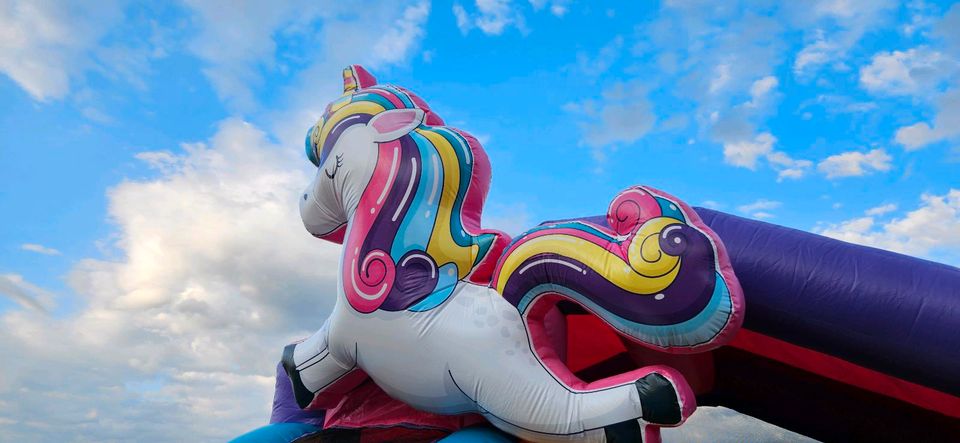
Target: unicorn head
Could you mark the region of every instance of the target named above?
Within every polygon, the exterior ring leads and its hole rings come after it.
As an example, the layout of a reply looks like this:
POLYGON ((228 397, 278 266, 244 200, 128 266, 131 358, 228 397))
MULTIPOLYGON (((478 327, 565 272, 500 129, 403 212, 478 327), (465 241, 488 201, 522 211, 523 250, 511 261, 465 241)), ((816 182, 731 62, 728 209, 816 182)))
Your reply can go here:
POLYGON ((342 268, 343 288, 349 303, 360 312, 406 309, 430 295, 453 287, 458 280, 469 278, 474 281, 488 280, 496 259, 507 240, 497 232, 480 230, 480 217, 490 178, 489 163, 477 139, 461 131, 443 126, 443 122, 419 97, 404 89, 389 85, 377 85, 374 77, 357 64, 344 69, 344 95, 327 106, 324 116, 308 131, 306 142, 307 158, 318 167, 316 177, 303 194, 300 203, 301 216, 307 230, 316 237, 344 244, 342 268))

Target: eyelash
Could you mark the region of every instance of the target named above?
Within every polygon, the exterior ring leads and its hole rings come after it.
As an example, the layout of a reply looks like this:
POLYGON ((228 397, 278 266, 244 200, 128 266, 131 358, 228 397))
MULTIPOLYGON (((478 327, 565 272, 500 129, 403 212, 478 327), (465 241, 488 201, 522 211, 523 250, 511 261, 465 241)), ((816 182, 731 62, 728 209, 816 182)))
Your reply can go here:
POLYGON ((336 162, 334 171, 331 173, 326 170, 324 171, 328 178, 333 179, 335 176, 337 172, 342 165, 342 155, 344 154, 338 154, 335 158, 336 162))

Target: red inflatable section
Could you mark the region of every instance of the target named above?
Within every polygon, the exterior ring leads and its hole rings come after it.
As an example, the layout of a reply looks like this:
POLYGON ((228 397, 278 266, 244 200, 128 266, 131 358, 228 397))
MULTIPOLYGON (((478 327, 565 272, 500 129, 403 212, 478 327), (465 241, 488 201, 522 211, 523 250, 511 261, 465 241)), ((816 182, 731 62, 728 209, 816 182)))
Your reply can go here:
POLYGON ((831 379, 919 406, 926 409, 956 418, 960 418, 960 398, 866 368, 826 354, 815 351, 745 329, 741 329, 731 346, 787 364, 831 379))
MULTIPOLYGON (((845 361, 841 359, 748 330, 743 328, 736 336, 729 346, 764 357, 834 380, 906 402, 955 418, 960 418, 960 398, 845 361)), ((588 371, 601 365, 620 366, 627 364, 665 364, 673 367, 683 373, 697 394, 709 392, 713 386, 712 358, 709 354, 684 356, 669 355, 627 344, 598 318, 593 315, 567 315, 567 365, 574 373, 588 371), (621 355, 625 353, 631 357, 628 362, 621 355)))

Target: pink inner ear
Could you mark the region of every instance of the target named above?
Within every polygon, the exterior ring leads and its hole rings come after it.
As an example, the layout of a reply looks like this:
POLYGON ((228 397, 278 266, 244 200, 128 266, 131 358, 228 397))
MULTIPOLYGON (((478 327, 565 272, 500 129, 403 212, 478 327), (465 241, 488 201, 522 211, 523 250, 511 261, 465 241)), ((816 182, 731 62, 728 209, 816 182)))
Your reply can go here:
POLYGON ((386 112, 371 121, 371 124, 378 133, 384 134, 401 129, 409 125, 418 118, 418 113, 412 109, 406 109, 402 110, 395 110, 386 112))

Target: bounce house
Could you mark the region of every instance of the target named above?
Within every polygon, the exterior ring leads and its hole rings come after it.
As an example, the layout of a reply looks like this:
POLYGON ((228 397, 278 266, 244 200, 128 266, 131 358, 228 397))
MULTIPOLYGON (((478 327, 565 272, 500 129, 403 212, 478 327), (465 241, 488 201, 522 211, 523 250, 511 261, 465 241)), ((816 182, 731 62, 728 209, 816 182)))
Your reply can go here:
POLYGON ((660 441, 660 428, 681 426, 699 405, 722 405, 807 436, 824 440, 945 440, 960 434, 960 269, 689 205, 671 195, 648 186, 633 186, 614 196, 605 215, 546 222, 516 237, 481 227, 481 215, 491 175, 489 162, 477 139, 444 123, 419 96, 401 87, 380 84, 359 65, 344 69, 344 95, 330 104, 306 136, 306 155, 318 172, 299 200, 304 227, 317 238, 343 245, 335 309, 315 334, 282 350, 270 424, 233 440, 237 442, 603 441, 610 442, 660 441))

